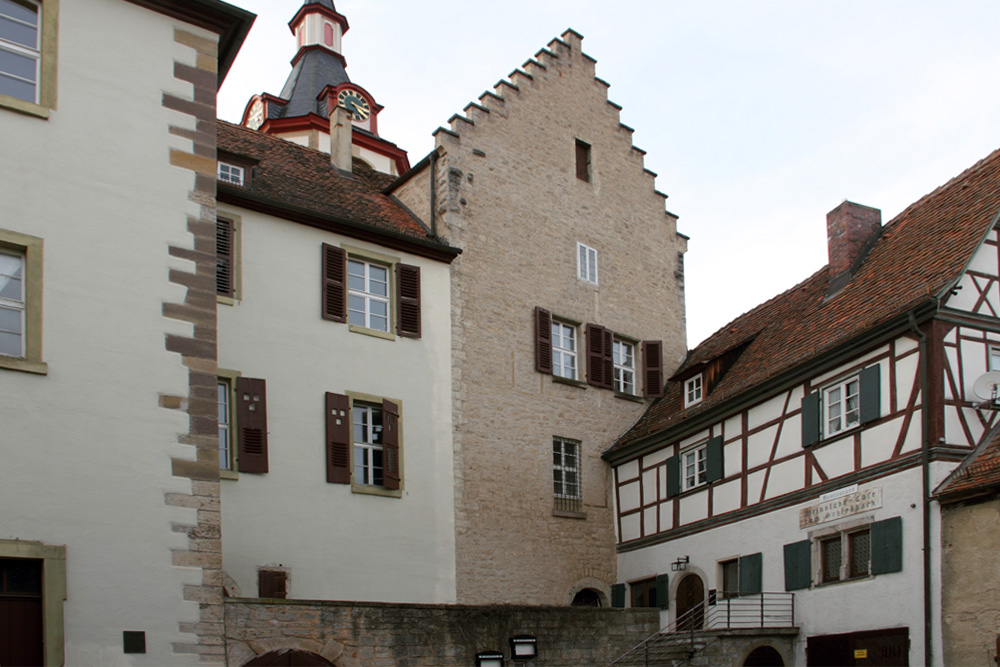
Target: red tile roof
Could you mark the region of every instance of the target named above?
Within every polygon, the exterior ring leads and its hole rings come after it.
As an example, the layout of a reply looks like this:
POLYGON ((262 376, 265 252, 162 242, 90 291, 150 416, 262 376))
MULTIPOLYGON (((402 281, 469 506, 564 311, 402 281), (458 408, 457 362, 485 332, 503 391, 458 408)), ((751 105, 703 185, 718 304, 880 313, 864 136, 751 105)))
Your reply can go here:
POLYGON ((838 347, 907 312, 912 308, 944 293, 960 275, 1000 211, 1000 149, 920 200, 882 228, 881 235, 845 289, 827 301, 829 278, 826 266, 798 285, 751 310, 720 329, 691 352, 675 378, 742 344, 748 344, 703 402, 684 410, 680 382, 669 381, 664 396, 653 403, 639 421, 605 452, 622 454, 630 447, 735 398, 838 347))
POLYGON ((963 498, 989 491, 995 491, 1000 485, 1000 427, 985 435, 979 447, 956 469, 952 472, 936 490, 935 495, 945 500, 963 498))

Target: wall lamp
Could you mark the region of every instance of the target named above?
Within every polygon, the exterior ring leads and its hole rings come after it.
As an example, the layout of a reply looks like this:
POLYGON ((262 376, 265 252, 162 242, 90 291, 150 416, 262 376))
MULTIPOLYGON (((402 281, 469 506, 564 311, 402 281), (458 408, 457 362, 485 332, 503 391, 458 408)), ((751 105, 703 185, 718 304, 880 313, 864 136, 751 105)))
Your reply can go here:
POLYGON ((511 637, 509 641, 510 642, 511 654, 513 660, 532 658, 537 657, 537 641, 535 637, 524 635, 511 637))
POLYGON ((689 562, 689 556, 683 556, 676 559, 671 565, 671 571, 685 571, 689 562))
POLYGON ((503 653, 496 651, 484 651, 486 652, 481 652, 476 655, 476 667, 503 667, 504 661, 504 657, 503 653))

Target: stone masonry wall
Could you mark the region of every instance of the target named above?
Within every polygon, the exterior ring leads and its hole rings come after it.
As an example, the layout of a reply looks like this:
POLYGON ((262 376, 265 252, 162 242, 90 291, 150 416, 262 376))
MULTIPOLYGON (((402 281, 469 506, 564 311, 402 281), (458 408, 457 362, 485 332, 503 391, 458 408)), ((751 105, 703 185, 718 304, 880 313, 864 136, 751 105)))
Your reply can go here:
POLYGON ((269 602, 246 599, 226 599, 227 664, 241 666, 258 655, 283 649, 294 649, 319 654, 339 667, 465 667, 475 664, 476 653, 495 649, 509 656, 509 638, 520 634, 536 637, 539 657, 528 664, 532 667, 579 667, 587 665, 605 665, 657 630, 659 618, 657 609, 617 610, 608 609, 495 607, 298 601, 269 602))
MULTIPOLYGON (((645 409, 649 402, 586 385, 585 322, 601 325, 632 341, 653 340, 663 340, 664 381, 686 354, 682 263, 686 240, 676 232, 676 218, 664 209, 665 195, 655 190, 655 175, 643 167, 643 151, 632 145, 632 130, 619 122, 620 107, 607 99, 608 84, 595 77, 595 61, 581 51, 581 36, 569 30, 510 75, 435 134, 440 157, 434 167, 438 232, 464 252, 452 265, 453 401, 455 420, 458 602, 565 605, 583 588, 597 589, 607 598, 616 579, 615 540, 608 468, 599 456, 645 409), (537 305, 577 327, 579 383, 566 384, 534 370, 534 309, 537 305), (581 442, 583 517, 557 516, 554 511, 552 437, 581 442), (598 286, 577 279, 577 242, 598 250, 598 286), (591 145, 590 182, 576 178, 575 156, 577 138, 591 145)), ((642 393, 641 359, 637 358, 637 393, 642 393)))

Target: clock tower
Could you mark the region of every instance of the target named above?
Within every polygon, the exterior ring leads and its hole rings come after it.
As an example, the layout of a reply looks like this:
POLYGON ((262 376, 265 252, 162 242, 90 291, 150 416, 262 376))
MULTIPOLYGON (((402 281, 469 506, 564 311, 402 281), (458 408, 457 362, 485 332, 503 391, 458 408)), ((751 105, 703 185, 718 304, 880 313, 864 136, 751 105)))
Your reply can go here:
POLYGON ((339 106, 350 111, 352 124, 352 155, 378 171, 398 176, 410 168, 406 152, 378 135, 378 115, 382 108, 368 91, 351 81, 346 71, 346 61, 342 49, 342 40, 349 28, 347 18, 336 10, 333 0, 306 0, 288 24, 299 47, 291 62, 292 70, 279 96, 263 93, 254 95, 246 106, 241 124, 318 150, 331 151, 331 113, 339 106))

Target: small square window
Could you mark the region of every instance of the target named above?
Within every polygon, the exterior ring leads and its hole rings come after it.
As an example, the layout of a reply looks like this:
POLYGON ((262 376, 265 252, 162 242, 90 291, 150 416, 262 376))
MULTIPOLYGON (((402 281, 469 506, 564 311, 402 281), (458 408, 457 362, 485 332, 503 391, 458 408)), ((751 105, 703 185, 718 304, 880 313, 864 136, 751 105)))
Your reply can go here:
POLYGON ((860 424, 860 401, 859 397, 860 381, 858 376, 853 376, 843 381, 825 389, 823 393, 824 427, 824 435, 828 437, 843 432, 860 424))
POLYGON ((552 321, 553 372, 554 376, 577 380, 577 334, 576 327, 562 322, 552 321))
POLYGON ((598 276, 597 253, 595 249, 578 242, 578 278, 583 281, 596 285, 598 284, 598 276))
POLYGON ((243 167, 223 162, 218 162, 218 180, 224 182, 243 187, 245 170, 243 167))
POLYGON ((634 344, 615 339, 613 344, 614 378, 614 389, 619 392, 631 395, 635 394, 635 369, 634 344))
POLYGON ((707 442, 696 447, 690 449, 682 453, 682 474, 683 490, 686 491, 707 483, 707 442))
POLYGON ((702 375, 699 374, 685 381, 684 398, 684 403, 686 407, 696 404, 702 401, 703 395, 703 382, 702 375))

